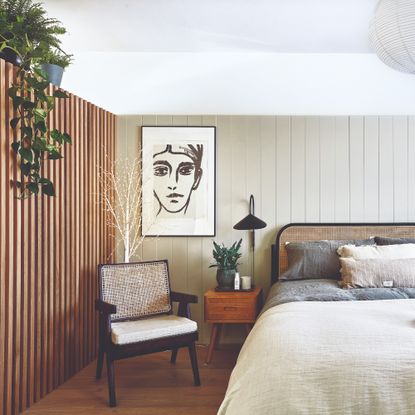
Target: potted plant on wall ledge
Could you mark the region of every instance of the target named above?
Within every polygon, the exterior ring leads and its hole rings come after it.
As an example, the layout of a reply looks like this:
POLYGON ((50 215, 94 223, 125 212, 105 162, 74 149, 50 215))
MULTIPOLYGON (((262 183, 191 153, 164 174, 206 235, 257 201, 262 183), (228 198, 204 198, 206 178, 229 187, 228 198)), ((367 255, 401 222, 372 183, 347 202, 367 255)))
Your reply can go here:
POLYGON ((218 284, 218 288, 225 291, 228 290, 232 290, 234 287, 234 282, 235 274, 237 270, 237 266, 239 265, 238 261, 242 254, 239 252, 242 242, 242 238, 238 242, 234 242, 231 247, 227 248, 224 244, 220 245, 213 241, 214 248, 212 253, 215 261, 215 264, 210 265, 209 267, 217 267, 217 273, 216 277, 218 284))
POLYGON ((71 143, 71 138, 67 132, 62 132, 56 129, 49 130, 49 115, 54 108, 56 99, 64 99, 69 97, 63 90, 53 90, 51 96, 49 90, 49 75, 40 67, 40 63, 49 63, 48 54, 58 55, 60 59, 65 54, 66 63, 70 63, 70 58, 61 49, 59 36, 66 32, 57 19, 48 18, 42 4, 29 0, 0 0, 0 57, 4 58, 10 62, 19 66, 13 84, 8 90, 8 94, 13 103, 15 115, 10 121, 10 125, 16 132, 14 140, 11 146, 16 155, 16 161, 21 171, 21 179, 12 181, 20 192, 19 198, 23 199, 41 193, 48 196, 55 196, 55 190, 53 184, 48 178, 43 176, 44 171, 43 167, 46 162, 62 158, 62 146, 71 143))
POLYGON ((60 87, 63 74, 65 68, 71 64, 72 60, 72 55, 69 55, 57 49, 48 49, 39 60, 40 62, 40 68, 48 75, 48 79, 54 86, 60 87))
MULTIPOLYGON (((22 57, 26 59, 39 57, 41 53, 46 52, 46 47, 61 49, 61 43, 60 36, 66 33, 66 29, 62 25, 60 21, 54 18, 49 18, 41 3, 30 0, 0 0, 0 41, 7 43, 7 47, 17 50, 22 57)), ((17 61, 12 63, 19 64, 17 61)))

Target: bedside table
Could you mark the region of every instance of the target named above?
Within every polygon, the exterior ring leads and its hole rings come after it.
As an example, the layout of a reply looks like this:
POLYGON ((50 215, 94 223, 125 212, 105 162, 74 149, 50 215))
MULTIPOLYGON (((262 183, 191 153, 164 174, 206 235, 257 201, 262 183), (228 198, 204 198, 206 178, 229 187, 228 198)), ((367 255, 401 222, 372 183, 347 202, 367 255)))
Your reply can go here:
POLYGON ((207 291, 204 296, 204 310, 205 322, 212 324, 212 328, 209 346, 207 355, 206 364, 210 364, 213 354, 213 350, 219 343, 222 326, 224 324, 244 324, 248 334, 254 323, 262 306, 262 288, 257 286, 254 290, 249 292, 239 291, 219 292, 212 290, 207 291))

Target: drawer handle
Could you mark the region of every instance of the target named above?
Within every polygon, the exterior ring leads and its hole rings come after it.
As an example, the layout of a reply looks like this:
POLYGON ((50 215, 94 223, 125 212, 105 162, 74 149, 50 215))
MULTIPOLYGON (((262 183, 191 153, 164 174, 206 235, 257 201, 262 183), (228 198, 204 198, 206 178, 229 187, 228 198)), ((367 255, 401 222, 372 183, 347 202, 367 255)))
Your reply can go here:
POLYGON ((237 309, 237 307, 226 307, 225 305, 224 310, 227 311, 236 311, 237 309))

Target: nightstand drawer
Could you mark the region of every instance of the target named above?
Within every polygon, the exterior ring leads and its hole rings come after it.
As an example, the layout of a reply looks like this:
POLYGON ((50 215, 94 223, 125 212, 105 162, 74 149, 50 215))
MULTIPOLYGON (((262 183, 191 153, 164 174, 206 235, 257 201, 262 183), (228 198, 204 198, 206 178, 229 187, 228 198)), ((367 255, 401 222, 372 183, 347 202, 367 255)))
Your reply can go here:
POLYGON ((252 291, 248 292, 239 292, 235 291, 227 292, 219 292, 212 290, 207 291, 204 297, 205 321, 209 323, 247 323, 251 324, 255 322, 262 303, 261 299, 262 291, 259 286, 252 291))
POLYGON ((255 305, 251 302, 240 303, 232 302, 228 303, 230 304, 226 304, 222 303, 210 303, 208 307, 206 307, 206 314, 205 316, 206 320, 213 320, 218 321, 222 320, 227 321, 233 320, 236 321, 243 320, 241 321, 250 320, 254 321, 256 317, 256 310, 255 305))

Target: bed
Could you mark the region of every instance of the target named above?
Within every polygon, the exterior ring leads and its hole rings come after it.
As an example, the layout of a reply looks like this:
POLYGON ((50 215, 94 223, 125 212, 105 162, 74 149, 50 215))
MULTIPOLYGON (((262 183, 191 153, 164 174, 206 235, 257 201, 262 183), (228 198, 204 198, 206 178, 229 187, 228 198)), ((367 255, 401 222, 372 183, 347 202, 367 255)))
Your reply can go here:
POLYGON ((263 310, 258 320, 243 346, 231 376, 225 397, 218 411, 218 415, 326 414, 415 414, 415 288, 361 288, 344 290, 332 279, 317 279, 290 281, 277 281, 287 268, 286 242, 305 241, 364 239, 373 236, 400 238, 415 238, 415 224, 290 224, 281 229, 272 248, 272 286, 263 310))

